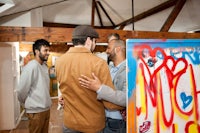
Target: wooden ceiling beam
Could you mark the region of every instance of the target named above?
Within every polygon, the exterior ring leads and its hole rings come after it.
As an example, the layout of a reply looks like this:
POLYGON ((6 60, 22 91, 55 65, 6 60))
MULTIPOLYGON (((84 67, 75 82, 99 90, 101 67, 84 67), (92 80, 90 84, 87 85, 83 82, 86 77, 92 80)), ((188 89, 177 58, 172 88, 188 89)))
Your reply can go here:
POLYGON ((138 15, 136 15, 136 16, 129 19, 123 22, 116 25, 116 27, 120 26, 123 27, 134 22, 136 22, 147 17, 160 12, 161 11, 162 11, 170 7, 175 5, 177 2, 177 0, 171 0, 167 1, 153 8, 138 15))
POLYGON ((175 6, 174 8, 165 22, 160 31, 163 32, 168 32, 173 23, 183 7, 186 1, 187 0, 178 0, 178 1, 175 6))
POLYGON ((95 8, 96 0, 92 0, 92 8, 91 15, 92 13, 91 18, 91 26, 93 27, 95 23, 95 8))
POLYGON ((99 20, 99 22, 102 28, 104 25, 103 24, 101 15, 98 7, 96 3, 95 2, 95 6, 99 20))
POLYGON ((111 18, 108 14, 103 6, 100 1, 97 1, 98 4, 101 8, 107 17, 110 21, 113 26, 114 27, 115 27, 115 23, 113 22, 111 18))
POLYGON ((0 7, 6 4, 4 3, 0 3, 0 7))
POLYGON ((72 28, 76 28, 74 27, 79 26, 74 24, 69 24, 57 23, 47 22, 43 22, 43 26, 46 27, 59 27, 72 28))
MULTIPOLYGON (((43 21, 43 26, 46 27, 55 27, 62 28, 60 27, 69 28, 74 28, 79 25, 72 24, 68 24, 58 23, 44 22, 43 21)), ((114 27, 112 26, 93 26, 94 28, 99 29, 114 29, 114 27)))
MULTIPOLYGON (((41 28, 31 27, 14 27, 0 26, 0 42, 23 42, 21 41, 28 42, 33 42, 38 39, 42 38, 47 40, 51 42, 71 42, 72 38, 72 36, 73 28, 59 28, 45 27, 41 28)), ((107 42, 107 36, 111 33, 118 33, 123 40, 134 38, 140 38, 148 39, 146 38, 154 39, 152 38, 169 39, 177 39, 196 38, 200 38, 200 33, 190 33, 170 32, 160 32, 140 31, 128 31, 120 30, 96 29, 100 36, 97 42, 99 43, 103 42, 107 42)))

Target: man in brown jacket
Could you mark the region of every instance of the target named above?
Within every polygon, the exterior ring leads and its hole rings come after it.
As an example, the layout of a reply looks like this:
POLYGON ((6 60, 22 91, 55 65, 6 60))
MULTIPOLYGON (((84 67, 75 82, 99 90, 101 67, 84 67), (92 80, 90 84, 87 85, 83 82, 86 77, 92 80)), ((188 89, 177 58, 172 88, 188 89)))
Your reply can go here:
POLYGON ((96 56, 92 53, 95 48, 96 44, 96 40, 99 36, 97 32, 93 28, 89 26, 78 26, 73 30, 72 41, 75 47, 71 47, 64 55, 57 59, 56 64, 56 71, 57 79, 60 84, 60 89, 64 102, 64 129, 63 133, 69 133, 67 132, 74 133, 82 132, 89 133, 97 133, 101 131, 105 126, 105 113, 104 108, 113 109, 122 109, 122 107, 113 104, 105 101, 100 101, 96 99, 97 95, 96 93, 90 90, 85 89, 80 86, 78 79, 82 73, 83 74, 89 77, 92 77, 91 73, 95 73, 99 77, 103 84, 110 86, 112 88, 114 88, 107 63, 102 59, 96 56))

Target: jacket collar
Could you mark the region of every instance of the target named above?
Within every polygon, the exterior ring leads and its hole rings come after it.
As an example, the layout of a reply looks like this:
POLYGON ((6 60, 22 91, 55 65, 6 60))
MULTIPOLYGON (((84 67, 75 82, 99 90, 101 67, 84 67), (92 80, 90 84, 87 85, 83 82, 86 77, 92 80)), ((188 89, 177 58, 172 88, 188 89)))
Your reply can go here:
POLYGON ((71 48, 67 51, 70 53, 91 53, 91 51, 84 47, 69 47, 71 48))

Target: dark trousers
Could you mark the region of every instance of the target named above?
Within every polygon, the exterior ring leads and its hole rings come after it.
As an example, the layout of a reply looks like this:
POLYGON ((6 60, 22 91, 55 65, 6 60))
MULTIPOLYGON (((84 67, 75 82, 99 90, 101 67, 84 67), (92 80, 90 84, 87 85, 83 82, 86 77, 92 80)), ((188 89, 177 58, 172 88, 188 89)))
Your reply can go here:
POLYGON ((110 118, 106 118, 106 125, 103 131, 103 133, 126 133, 126 121, 122 120, 114 119, 110 118))

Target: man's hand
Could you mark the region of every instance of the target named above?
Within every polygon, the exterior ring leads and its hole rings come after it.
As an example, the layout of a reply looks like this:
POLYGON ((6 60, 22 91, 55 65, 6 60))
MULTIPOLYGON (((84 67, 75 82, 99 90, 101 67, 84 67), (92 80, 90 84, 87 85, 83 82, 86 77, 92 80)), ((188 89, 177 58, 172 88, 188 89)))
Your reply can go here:
POLYGON ((95 91, 97 91, 100 87, 102 84, 98 77, 97 78, 93 72, 92 75, 93 79, 88 77, 84 75, 81 75, 80 79, 79 77, 79 82, 82 87, 95 91))
MULTIPOLYGON (((58 104, 62 107, 60 108, 64 108, 64 100, 62 96, 62 94, 58 99, 58 104)), ((59 107, 58 111, 60 109, 59 107)))

